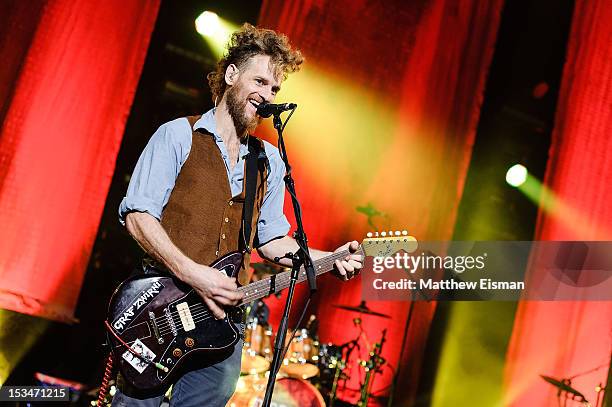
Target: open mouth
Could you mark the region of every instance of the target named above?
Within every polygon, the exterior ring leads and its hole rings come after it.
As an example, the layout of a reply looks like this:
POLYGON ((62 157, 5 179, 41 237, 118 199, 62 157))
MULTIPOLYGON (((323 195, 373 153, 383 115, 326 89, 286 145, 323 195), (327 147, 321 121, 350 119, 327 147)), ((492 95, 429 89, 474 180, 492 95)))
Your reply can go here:
POLYGON ((261 103, 257 101, 252 99, 248 99, 249 103, 255 107, 256 110, 257 108, 260 104, 261 103))

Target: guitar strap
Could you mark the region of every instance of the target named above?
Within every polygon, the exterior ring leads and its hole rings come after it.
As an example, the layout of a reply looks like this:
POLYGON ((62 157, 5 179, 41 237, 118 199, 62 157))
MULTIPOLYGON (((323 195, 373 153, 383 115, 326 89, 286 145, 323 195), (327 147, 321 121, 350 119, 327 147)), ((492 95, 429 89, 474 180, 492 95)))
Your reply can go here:
MULTIPOLYGON (((250 253, 252 249, 249 245, 253 231, 252 228, 252 221, 257 185, 257 174, 263 171, 267 158, 263 146, 263 142, 252 136, 248 136, 248 153, 246 158, 245 181, 245 199, 243 207, 240 235, 239 250, 246 251, 250 253)), ((257 247, 257 237, 254 240, 254 246, 257 247)), ((266 180, 262 178, 262 182, 266 182, 266 180)))

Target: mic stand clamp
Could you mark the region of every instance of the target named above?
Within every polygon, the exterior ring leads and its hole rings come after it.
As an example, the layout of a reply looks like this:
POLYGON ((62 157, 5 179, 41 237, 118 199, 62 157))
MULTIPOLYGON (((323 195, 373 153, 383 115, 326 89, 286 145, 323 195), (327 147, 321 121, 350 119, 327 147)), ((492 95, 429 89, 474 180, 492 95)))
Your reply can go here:
MULTIPOLYGON (((273 118, 273 124, 278 134, 278 145, 280 156, 285 165, 286 173, 284 180, 287 190, 291 197, 295 218, 297 228, 294 236, 299 248, 295 253, 288 253, 284 257, 292 259, 292 268, 291 275, 286 302, 276 338, 274 348, 274 353, 267 385, 263 401, 261 407, 270 407, 276 378, 282 362, 288 325, 288 320, 295 289, 301 267, 304 266, 306 272, 311 294, 316 290, 316 276, 312 260, 307 245, 307 238, 303 228, 301 212, 301 208, 296 194, 294 181, 291 175, 291 167, 289 163, 283 137, 284 124, 283 124, 279 114, 275 114, 273 118)), ((295 110, 296 106, 291 113, 295 110)))

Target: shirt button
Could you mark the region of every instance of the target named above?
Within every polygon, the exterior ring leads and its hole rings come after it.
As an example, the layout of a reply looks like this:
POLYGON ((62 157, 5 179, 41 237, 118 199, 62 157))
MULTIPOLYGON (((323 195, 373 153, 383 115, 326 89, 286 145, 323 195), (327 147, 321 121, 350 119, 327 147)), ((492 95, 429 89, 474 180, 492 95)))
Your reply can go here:
POLYGON ((224 220, 227 224, 229 222, 229 218, 227 217, 225 217, 224 220))
POLYGON ((225 233, 224 235, 223 233, 221 236, 222 239, 225 239, 226 237, 225 233))
POLYGON ((232 206, 233 205, 233 201, 230 200, 229 202, 229 206, 232 206))

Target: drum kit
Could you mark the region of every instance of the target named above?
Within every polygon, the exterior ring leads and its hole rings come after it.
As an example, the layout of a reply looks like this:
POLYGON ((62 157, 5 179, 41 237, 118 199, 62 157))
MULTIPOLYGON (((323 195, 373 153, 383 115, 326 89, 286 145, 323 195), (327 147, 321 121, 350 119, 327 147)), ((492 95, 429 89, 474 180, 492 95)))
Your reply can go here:
MULTIPOLYGON (((359 314, 352 322, 359 332, 356 338, 344 344, 320 343, 316 334, 318 321, 313 314, 304 327, 288 332, 283 361, 275 386, 272 405, 285 406, 307 406, 316 407, 333 406, 337 399, 338 390, 350 379, 348 366, 352 352, 364 344, 368 348, 369 360, 359 360, 357 367, 365 372, 365 379, 361 386, 361 396, 357 405, 365 406, 370 395, 374 376, 386 361, 380 355, 384 341, 384 332, 380 341, 370 346, 361 323, 361 315, 370 315, 389 319, 388 315, 372 310, 363 302, 357 306, 343 305, 334 305, 334 307, 359 314)), ((267 322, 267 306, 261 301, 257 301, 247 308, 247 317, 242 355, 241 375, 235 392, 226 407, 247 407, 260 406, 263 400, 273 354, 274 336, 272 328, 267 322)), ((255 278, 259 278, 264 275, 282 271, 279 267, 266 264, 254 264, 255 278)))

